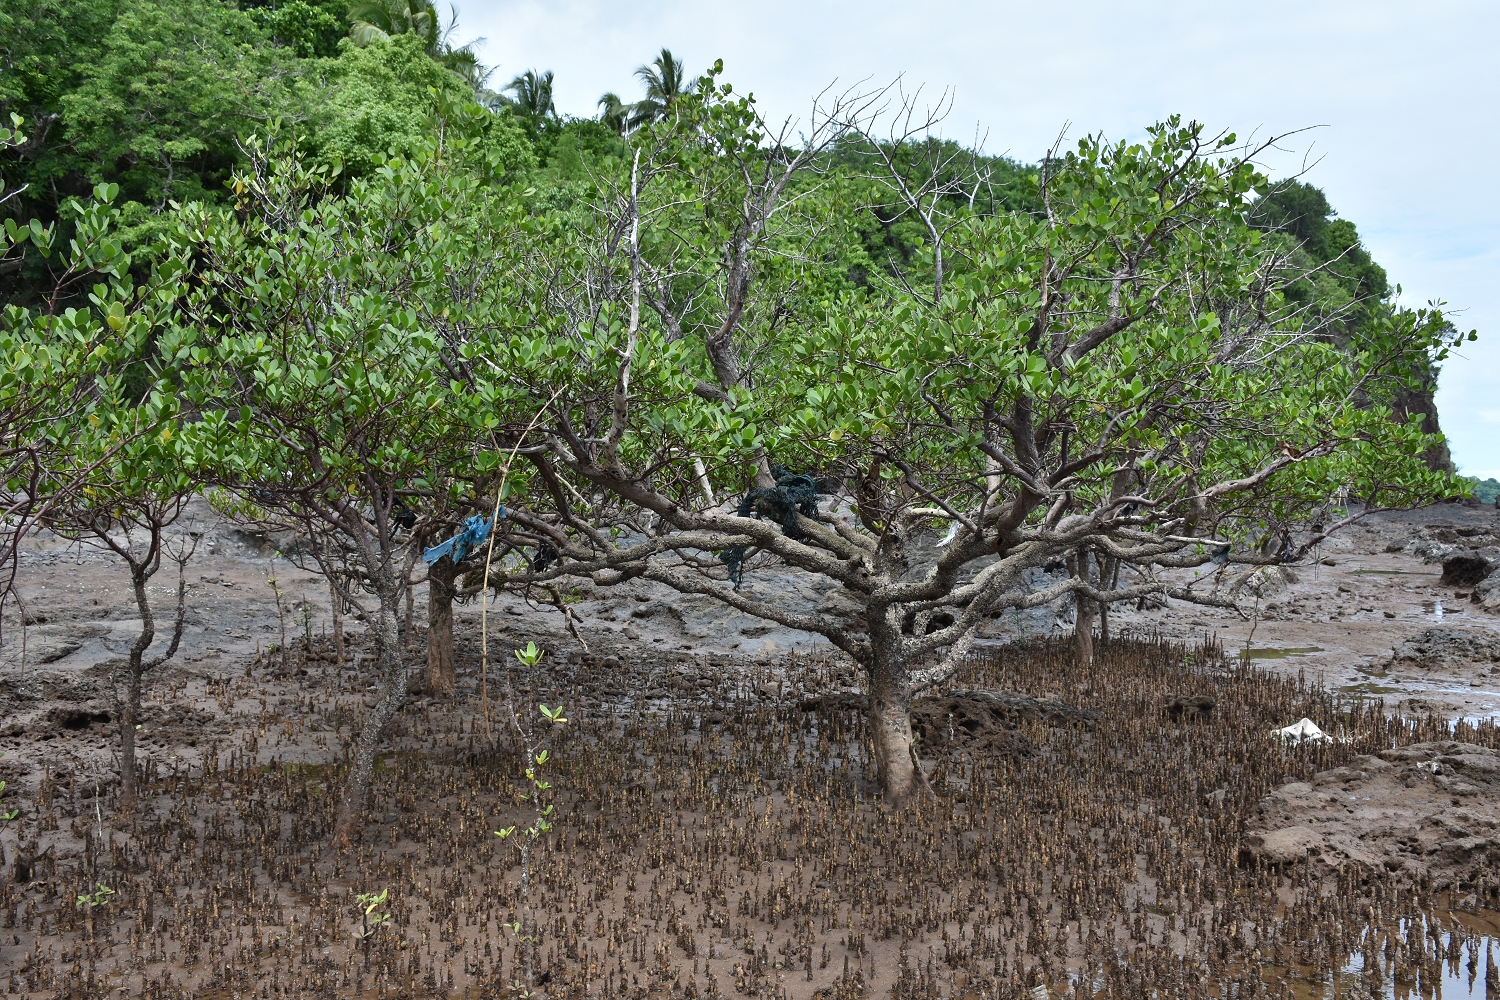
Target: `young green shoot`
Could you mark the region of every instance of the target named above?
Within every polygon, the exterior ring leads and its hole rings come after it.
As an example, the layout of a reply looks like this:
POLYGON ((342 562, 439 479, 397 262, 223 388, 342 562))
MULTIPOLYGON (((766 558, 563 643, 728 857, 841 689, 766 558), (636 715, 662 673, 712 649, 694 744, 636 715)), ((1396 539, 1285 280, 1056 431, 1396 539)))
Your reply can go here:
MULTIPOLYGON (((534 815, 532 825, 523 831, 520 838, 521 862, 521 895, 524 901, 529 895, 531 849, 537 840, 553 829, 554 804, 545 801, 552 784, 540 778, 540 768, 550 760, 550 754, 547 748, 540 746, 535 730, 529 723, 524 725, 512 706, 509 711, 513 727, 525 752, 525 777, 530 786, 526 797, 531 803, 534 815)), ((544 652, 533 642, 529 642, 525 648, 513 651, 516 658, 523 666, 534 667, 540 662, 544 652)), ((550 707, 540 703, 538 707, 543 717, 552 725, 561 725, 567 722, 562 706, 550 707)), ((506 840, 517 833, 517 824, 494 832, 502 840, 506 840)))
POLYGON ((110 898, 116 894, 115 890, 100 881, 92 892, 78 894, 76 898, 76 908, 86 910, 88 938, 92 942, 95 936, 94 917, 95 911, 110 902, 110 898))
POLYGON ((367 945, 368 940, 384 925, 390 921, 391 915, 387 912, 376 912, 388 902, 389 889, 385 888, 378 893, 361 893, 356 895, 357 903, 361 911, 361 928, 354 933, 357 940, 361 945, 367 945))
POLYGON ((91 911, 108 903, 111 897, 116 894, 115 890, 103 883, 97 883, 95 888, 92 892, 78 895, 76 905, 79 909, 87 908, 91 911))

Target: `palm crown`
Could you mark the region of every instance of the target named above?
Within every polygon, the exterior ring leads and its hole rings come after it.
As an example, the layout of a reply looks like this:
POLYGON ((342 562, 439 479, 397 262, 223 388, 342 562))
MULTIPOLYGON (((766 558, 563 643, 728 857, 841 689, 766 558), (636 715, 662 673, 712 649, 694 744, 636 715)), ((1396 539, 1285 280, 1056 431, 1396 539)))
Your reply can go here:
POLYGON ((644 98, 634 106, 632 126, 650 123, 663 117, 687 88, 683 62, 674 58, 669 49, 664 47, 652 63, 639 67, 634 73, 645 86, 646 93, 644 98))
POLYGON ((528 70, 514 78, 505 89, 514 95, 513 106, 523 113, 534 118, 554 117, 556 113, 553 98, 553 85, 554 75, 551 70, 541 73, 535 70, 528 70))
POLYGON ((393 35, 413 34, 423 38, 428 54, 437 54, 441 41, 437 14, 431 0, 360 0, 350 6, 349 15, 352 23, 350 37, 357 45, 364 46, 379 41, 389 41, 393 35))
POLYGON ((641 101, 627 104, 614 92, 604 93, 597 102, 601 121, 621 135, 664 117, 690 86, 682 61, 674 57, 669 48, 663 47, 657 57, 649 64, 638 67, 634 74, 645 86, 645 95, 641 101))

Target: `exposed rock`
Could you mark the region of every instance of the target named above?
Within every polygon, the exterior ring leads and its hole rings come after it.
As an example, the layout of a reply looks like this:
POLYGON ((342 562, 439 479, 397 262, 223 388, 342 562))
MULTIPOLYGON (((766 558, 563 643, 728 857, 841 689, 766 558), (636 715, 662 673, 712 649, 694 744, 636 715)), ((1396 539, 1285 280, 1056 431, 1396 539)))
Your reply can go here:
POLYGON ((1481 582, 1489 575, 1493 567, 1492 561, 1473 549, 1449 556, 1443 563, 1442 584, 1463 587, 1472 586, 1481 582))
POLYGON ((1206 695, 1181 695, 1172 699, 1165 707, 1165 712, 1173 721, 1186 722, 1211 722, 1213 710, 1216 706, 1216 698, 1206 695))
POLYGON ((1417 538, 1441 542, 1460 543, 1476 548, 1494 544, 1500 540, 1491 532, 1480 526, 1437 522, 1428 524, 1418 532, 1417 538))
POLYGON ((1352 759, 1348 765, 1319 773, 1309 782, 1288 782, 1262 799, 1258 815, 1247 824, 1244 842, 1246 855, 1279 865, 1311 856, 1334 867, 1351 864, 1428 878, 1436 889, 1467 890, 1500 863, 1500 751, 1451 741, 1410 745, 1352 759))
POLYGON ((1245 843, 1251 855, 1271 864, 1282 865, 1304 860, 1311 854, 1319 853, 1324 843, 1322 836, 1307 826, 1292 826, 1265 833, 1252 834, 1246 837, 1245 843))
POLYGON ((1440 541, 1424 540, 1412 544, 1409 549, 1410 553, 1424 562, 1429 564, 1446 562, 1450 558, 1467 555, 1472 551, 1467 545, 1440 541))
POLYGON ((1015 733, 1025 721, 1052 726, 1092 725, 1098 717, 1093 713, 1067 704, 1005 692, 974 690, 958 690, 918 701, 911 709, 912 728, 919 736, 918 753, 964 750, 976 752, 1028 752, 1016 739, 1015 733))
MULTIPOLYGON (((1438 410, 1435 401, 1435 394, 1437 387, 1437 373, 1434 367, 1429 366, 1423 377, 1420 387, 1399 392, 1396 396, 1393 407, 1395 420, 1403 424, 1411 414, 1421 414, 1424 434, 1441 435, 1438 410)), ((1452 472, 1456 469, 1446 440, 1438 438, 1436 443, 1429 447, 1424 454, 1425 463, 1431 470, 1452 472)))
POLYGON ((1242 592, 1248 595, 1263 598, 1288 590, 1291 585, 1299 582, 1299 577, 1287 566, 1257 566, 1244 571, 1229 585, 1226 596, 1232 599, 1240 596, 1242 592))
POLYGON ((1489 634, 1446 627, 1433 627, 1409 638, 1394 650, 1390 665, 1425 667, 1445 667, 1470 663, 1500 661, 1500 642, 1489 634))
POLYGON ((1500 611, 1500 569, 1496 569, 1475 586, 1471 598, 1473 602, 1480 605, 1483 609, 1491 611, 1500 611))
MULTIPOLYGON (((7 666, 17 666, 22 662, 24 644, 24 660, 28 666, 52 663, 77 651, 89 640, 109 636, 115 626, 91 621, 74 624, 44 624, 31 627, 23 631, 19 629, 6 631, 3 662, 7 666)), ((46 621, 39 617, 36 621, 46 621)))
POLYGON ((821 613, 835 615, 841 617, 851 617, 864 614, 866 607, 865 601, 861 599, 861 595, 843 588, 832 590, 817 604, 816 610, 821 613))

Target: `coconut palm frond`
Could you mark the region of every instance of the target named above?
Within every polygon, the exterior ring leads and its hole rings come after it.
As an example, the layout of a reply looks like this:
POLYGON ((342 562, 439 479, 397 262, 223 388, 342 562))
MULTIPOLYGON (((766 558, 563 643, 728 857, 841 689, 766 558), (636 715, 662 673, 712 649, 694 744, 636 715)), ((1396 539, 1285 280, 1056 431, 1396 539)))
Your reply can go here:
POLYGON ((618 134, 623 135, 629 131, 634 105, 626 104, 615 92, 607 92, 600 97, 596 105, 599 110, 599 120, 618 134))
POLYGON ((514 95, 514 104, 522 113, 535 118, 555 117, 556 113, 553 98, 554 72, 549 70, 543 73, 533 70, 528 70, 514 78, 505 90, 514 95))
POLYGON ((440 42, 440 28, 436 10, 430 0, 360 0, 350 6, 348 13, 352 23, 350 35, 355 44, 363 46, 379 41, 389 41, 392 36, 412 33, 423 39, 424 46, 430 54, 437 54, 440 42))
POLYGON ((688 85, 683 62, 675 58, 668 48, 663 47, 656 59, 650 64, 638 67, 634 74, 645 86, 645 97, 633 107, 630 127, 638 127, 664 117, 677 99, 687 92, 688 85))
POLYGON ((353 22, 349 36, 356 46, 363 47, 380 42, 389 42, 391 37, 389 32, 375 24, 367 21, 358 20, 353 22))

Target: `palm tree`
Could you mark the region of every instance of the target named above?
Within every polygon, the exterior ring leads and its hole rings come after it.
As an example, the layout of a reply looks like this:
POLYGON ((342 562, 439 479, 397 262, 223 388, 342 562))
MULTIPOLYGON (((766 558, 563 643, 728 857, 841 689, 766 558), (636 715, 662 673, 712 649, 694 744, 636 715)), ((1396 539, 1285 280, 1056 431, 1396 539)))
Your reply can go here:
POLYGON ((669 49, 664 47, 656 59, 650 64, 639 67, 634 74, 645 84, 646 94, 644 99, 633 106, 630 124, 632 128, 658 120, 666 115, 678 98, 686 93, 690 83, 686 78, 682 61, 675 59, 669 49))
POLYGON ((597 103, 600 113, 600 121, 616 133, 623 136, 630 130, 631 119, 635 110, 634 106, 624 103, 618 95, 613 92, 606 92, 597 103))
POLYGON ((486 86, 493 70, 480 63, 472 47, 482 39, 459 48, 454 48, 444 45, 442 51, 433 57, 436 61, 468 83, 482 104, 489 93, 486 86))
POLYGON ((437 13, 431 0, 358 0, 350 6, 349 15, 352 22, 350 36, 357 46, 365 46, 380 41, 389 41, 393 35, 410 34, 420 36, 429 55, 440 55, 441 37, 437 13))
POLYGON ((553 100, 553 70, 539 73, 535 70, 528 70, 513 79, 505 90, 514 94, 514 106, 523 114, 536 119, 555 117, 556 112, 553 100))
POLYGON ((350 36, 354 43, 362 47, 378 42, 389 41, 393 35, 413 34, 421 38, 426 52, 434 60, 461 78, 473 89, 478 100, 486 104, 495 97, 486 87, 491 71, 481 64, 472 48, 483 42, 482 37, 460 47, 453 46, 450 40, 458 26, 456 8, 450 7, 450 18, 446 27, 441 26, 432 0, 360 0, 350 7, 349 15, 352 21, 350 36))

